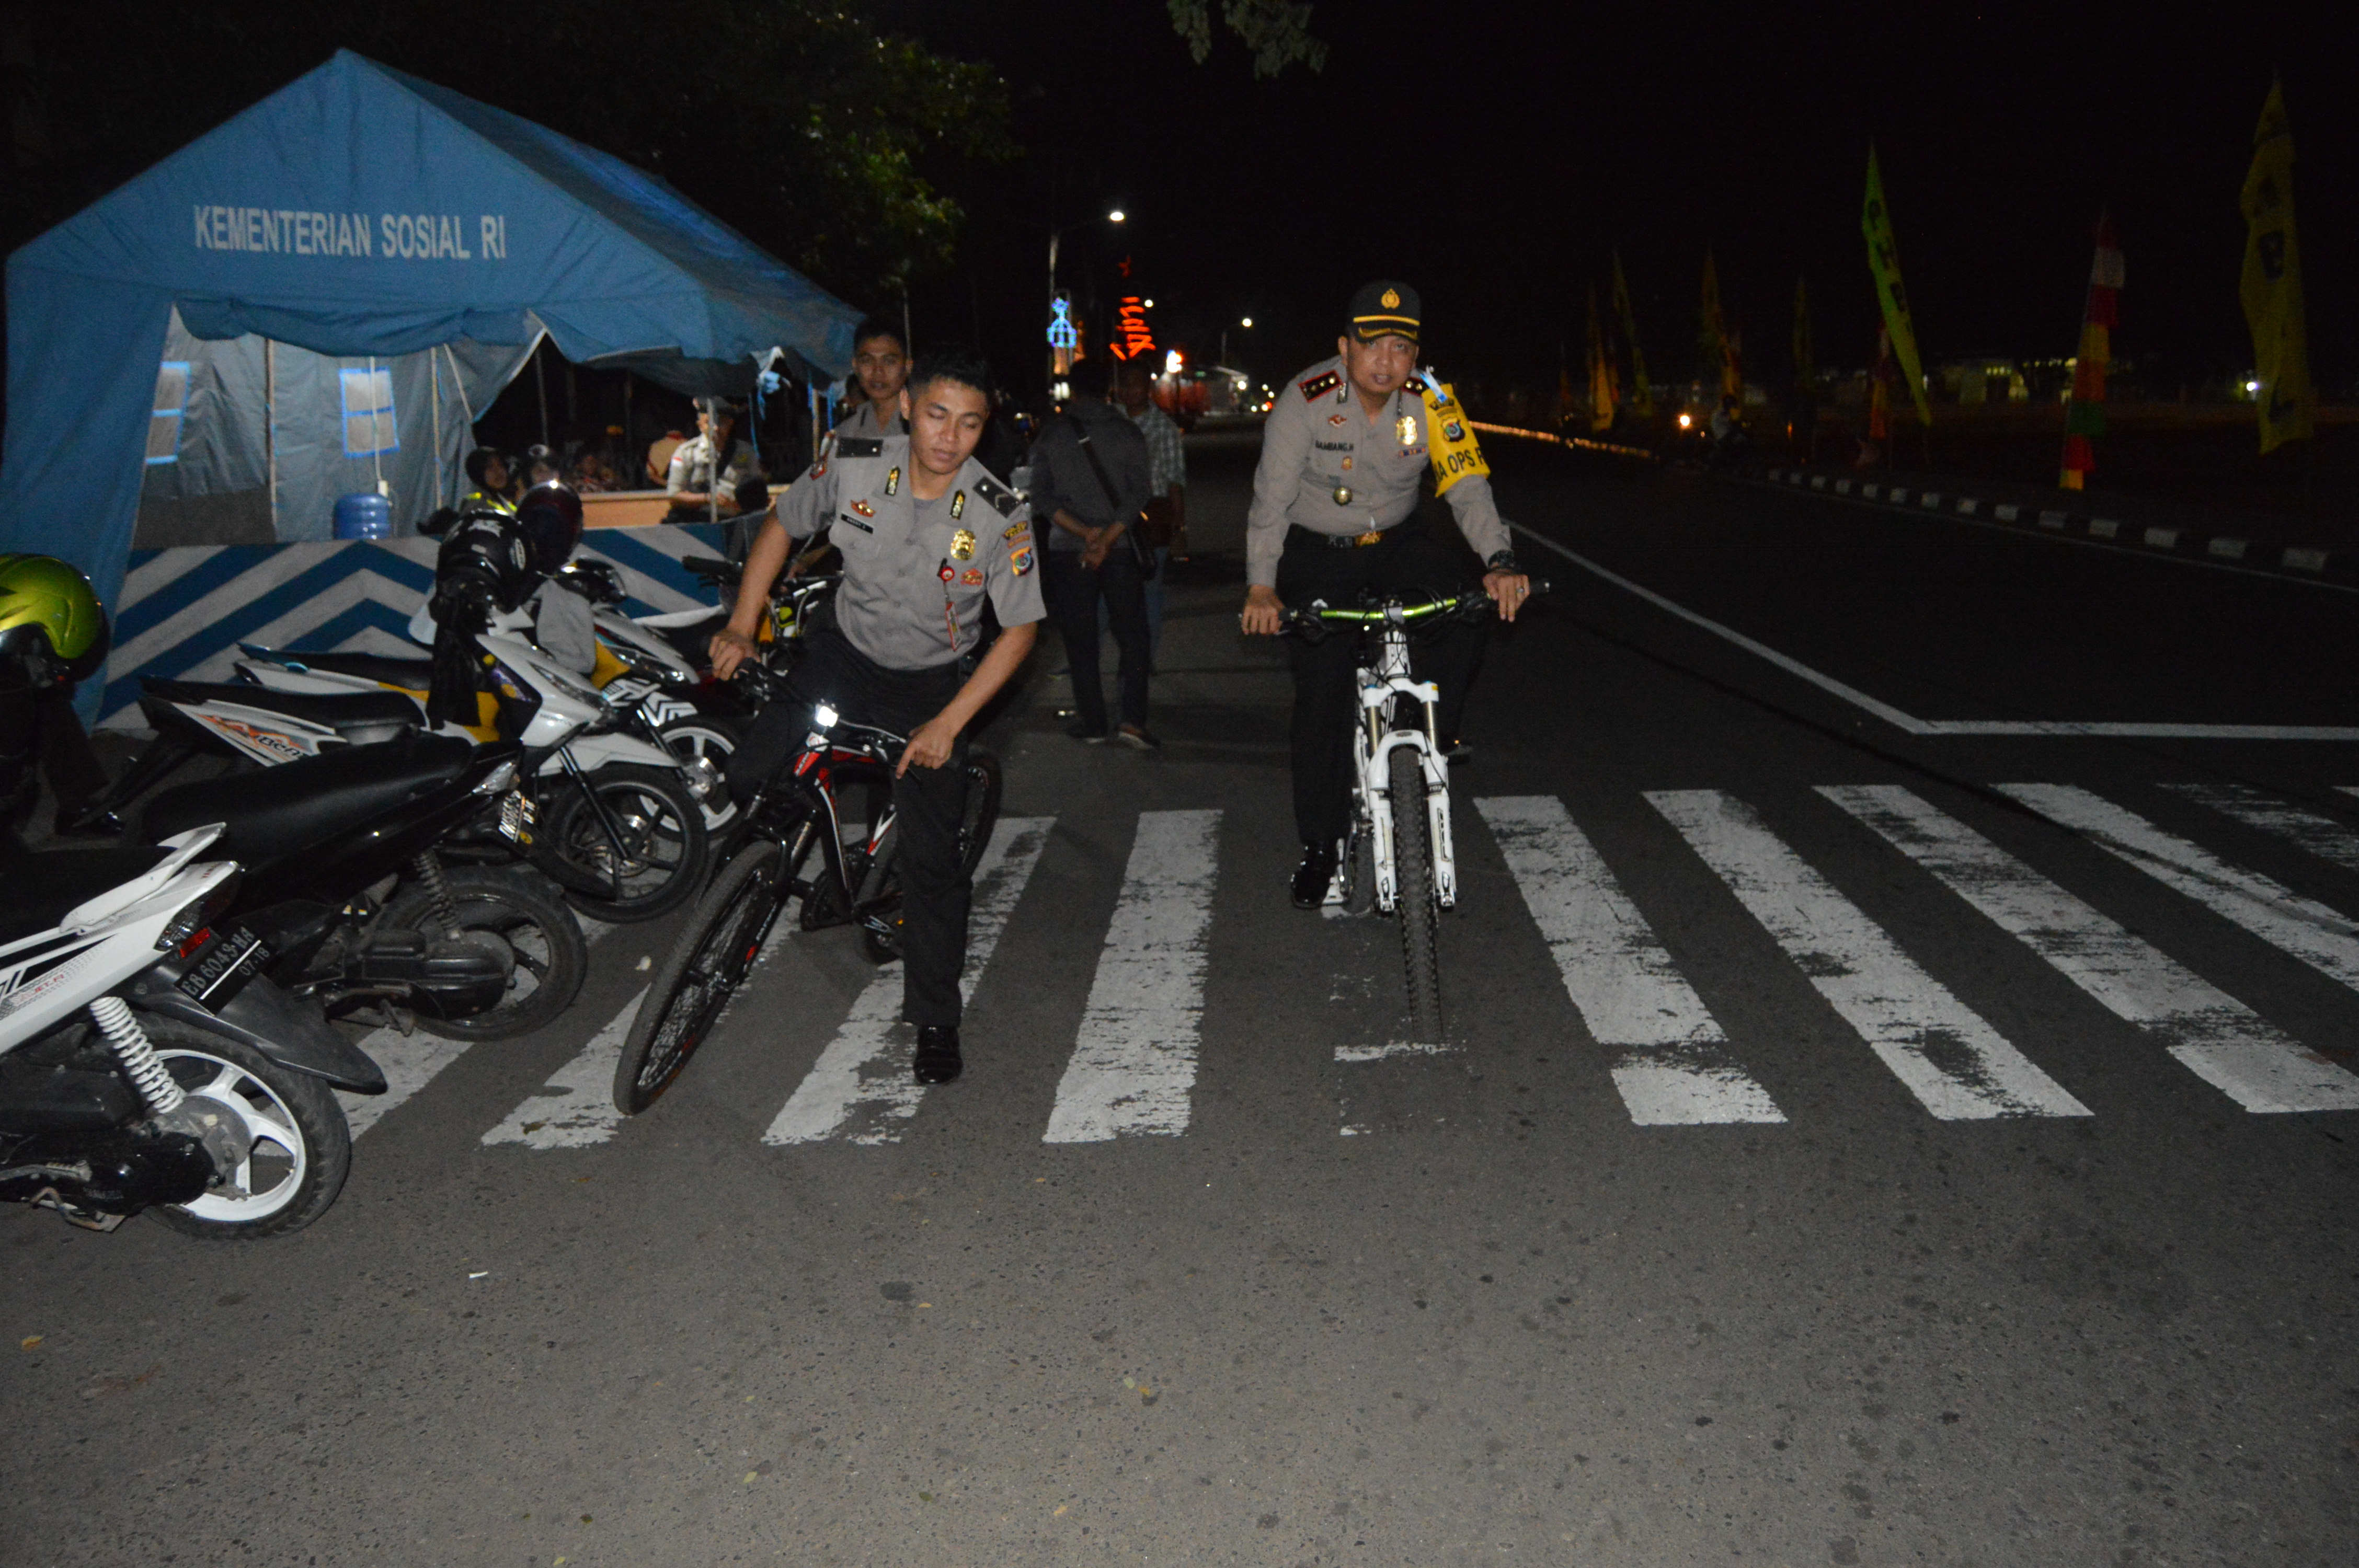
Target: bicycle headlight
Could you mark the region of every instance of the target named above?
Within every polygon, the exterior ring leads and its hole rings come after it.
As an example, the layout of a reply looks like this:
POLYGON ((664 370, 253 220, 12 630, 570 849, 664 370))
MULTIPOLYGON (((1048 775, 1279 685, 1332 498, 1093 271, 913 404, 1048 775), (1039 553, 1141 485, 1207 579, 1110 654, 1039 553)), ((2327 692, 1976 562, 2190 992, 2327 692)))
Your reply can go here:
POLYGON ((813 727, 822 731, 832 730, 840 719, 840 713, 830 705, 823 701, 815 705, 813 711, 813 727))

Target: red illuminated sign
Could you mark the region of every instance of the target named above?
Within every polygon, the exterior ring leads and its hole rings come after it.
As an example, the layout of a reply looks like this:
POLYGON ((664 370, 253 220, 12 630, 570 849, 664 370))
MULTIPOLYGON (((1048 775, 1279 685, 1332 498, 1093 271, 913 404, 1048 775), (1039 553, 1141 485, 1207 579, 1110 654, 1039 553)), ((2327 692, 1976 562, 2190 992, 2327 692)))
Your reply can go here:
POLYGON ((1146 305, 1140 296, 1123 297, 1117 314, 1116 332, 1119 341, 1109 341, 1107 351, 1118 359, 1128 360, 1141 353, 1155 351, 1156 345, 1147 321, 1146 305))

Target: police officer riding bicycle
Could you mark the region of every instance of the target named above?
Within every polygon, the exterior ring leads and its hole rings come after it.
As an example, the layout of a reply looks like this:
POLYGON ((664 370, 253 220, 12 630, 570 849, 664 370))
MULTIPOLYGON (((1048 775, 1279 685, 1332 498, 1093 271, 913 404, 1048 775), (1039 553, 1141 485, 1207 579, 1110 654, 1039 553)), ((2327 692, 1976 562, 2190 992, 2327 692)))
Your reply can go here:
MULTIPOLYGON (((1337 356, 1308 368, 1280 392, 1266 423, 1247 527, 1247 594, 1240 622, 1247 634, 1276 634, 1283 609, 1319 601, 1347 608, 1364 592, 1448 596, 1459 587, 1458 552, 1410 523, 1427 471, 1486 568, 1482 583, 1503 620, 1512 621, 1530 592, 1491 493, 1485 463, 1464 410, 1433 373, 1416 368, 1421 303, 1408 285, 1379 279, 1355 293, 1337 356)), ((1296 907, 1314 909, 1325 901, 1349 821, 1356 642, 1342 637, 1295 643, 1290 651, 1295 689, 1291 740, 1294 806, 1304 851, 1291 887, 1296 907)), ((1440 687, 1441 727, 1453 735, 1478 644, 1474 628, 1446 623, 1423 654, 1429 673, 1440 687)))
POLYGON ((756 650, 755 634, 793 540, 830 527, 844 563, 834 606, 838 630, 815 633, 793 683, 799 698, 765 707, 729 765, 731 793, 745 802, 797 752, 814 702, 824 699, 851 720, 908 736, 893 784, 902 844, 904 1019, 919 1027, 912 1070, 919 1083, 948 1082, 961 1074, 961 985, 971 886, 957 842, 965 804, 964 729, 1026 660, 1043 613, 1035 541, 1026 503, 973 459, 989 415, 988 371, 977 355, 949 350, 920 360, 908 384, 909 433, 843 438, 782 496, 751 547, 729 625, 711 643, 715 676, 725 679, 756 650), (975 665, 986 601, 1004 630, 975 665))

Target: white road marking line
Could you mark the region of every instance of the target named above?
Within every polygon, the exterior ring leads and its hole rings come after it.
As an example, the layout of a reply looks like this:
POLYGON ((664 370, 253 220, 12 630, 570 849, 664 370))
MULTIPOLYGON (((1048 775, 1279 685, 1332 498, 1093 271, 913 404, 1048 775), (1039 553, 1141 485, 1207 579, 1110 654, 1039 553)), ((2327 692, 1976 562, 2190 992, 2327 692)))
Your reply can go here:
POLYGON ((498 1125, 482 1135, 483 1144, 522 1143, 538 1150, 585 1147, 610 1140, 625 1118, 614 1103, 614 1079, 622 1049, 647 993, 644 987, 608 1023, 596 1033, 579 1054, 498 1125))
POLYGON ((2283 838, 2343 869, 2359 871, 2359 828, 2246 786, 2174 784, 2163 787, 2228 816, 2240 822, 2283 838))
POLYGON ((1646 1125, 1785 1121, 1770 1096, 1727 1052, 1725 1034, 1561 803, 1554 796, 1479 797, 1474 804, 1489 827, 1560 972, 1567 992, 1592 1035, 1613 1057, 1609 1071, 1635 1123, 1646 1125))
MULTIPOLYGON (((469 1047, 472 1042, 442 1039, 419 1031, 407 1036, 392 1027, 381 1027, 356 1042, 359 1049, 375 1060, 385 1073, 389 1086, 384 1095, 364 1096, 338 1091, 353 1137, 356 1139, 421 1089, 469 1047)), ((615 929, 612 925, 577 916, 587 944, 594 946, 600 938, 615 929)))
POLYGON ((2257 873, 2234 867, 2191 842, 2165 832, 2133 813, 2075 785, 2018 784, 1997 785, 2002 792, 2058 822, 2085 835, 2101 847, 2276 946, 2344 984, 2359 989, 2359 924, 2257 873))
POLYGON ((2102 1005, 2165 1047, 2169 1054, 2249 1111, 2263 1113, 2359 1108, 2359 1079, 2290 1038, 2238 1001, 1968 827, 1898 785, 1821 786, 1819 790, 2069 978, 2102 1005))
POLYGON ((1126 1134, 1180 1135, 1189 1125, 1207 967, 1207 932, 1216 874, 1218 810, 1177 810, 1142 813, 1122 889, 1106 936, 1075 1048, 1060 1085, 1043 1142, 1104 1141, 1126 1134))
POLYGON ((1375 1045, 1337 1045, 1333 1058, 1337 1063, 1353 1064, 1372 1062, 1397 1056, 1448 1054, 1451 1048, 1446 1044, 1422 1042, 1395 1042, 1375 1045))
POLYGON ((1943 1119, 2089 1115, 2088 1109, 1908 957, 1884 931, 1767 829, 1749 806, 1719 791, 1647 791, 1646 798, 1674 826, 1827 1000, 1934 1116, 1943 1119))
MULTIPOLYGON (((907 1057, 914 1033, 900 1022, 903 974, 897 965, 880 969, 860 994, 838 1032, 764 1134, 763 1142, 775 1146, 817 1142, 836 1136, 857 1111, 867 1113, 851 1141, 867 1145, 898 1141, 898 1124, 914 1116, 924 1092, 908 1072, 907 1057)), ((1055 820, 1053 816, 1001 818, 975 871, 961 992, 970 1000, 1043 850, 1055 820)))
MULTIPOLYGON (((2145 722, 2010 720, 1928 720, 1910 715, 1738 632, 1650 590, 1522 524, 1510 523, 1509 527, 1601 579, 1727 641, 1909 734, 1935 736, 2033 736, 2344 741, 2359 741, 2359 727, 2145 722)), ((2197 564, 2191 557, 2169 557, 2197 564)))
POLYGON ((383 1095, 364 1096, 338 1091, 353 1137, 357 1138, 422 1088, 469 1047, 471 1042, 444 1039, 418 1031, 406 1037, 391 1027, 377 1029, 357 1044, 378 1065, 387 1079, 388 1088, 383 1095))

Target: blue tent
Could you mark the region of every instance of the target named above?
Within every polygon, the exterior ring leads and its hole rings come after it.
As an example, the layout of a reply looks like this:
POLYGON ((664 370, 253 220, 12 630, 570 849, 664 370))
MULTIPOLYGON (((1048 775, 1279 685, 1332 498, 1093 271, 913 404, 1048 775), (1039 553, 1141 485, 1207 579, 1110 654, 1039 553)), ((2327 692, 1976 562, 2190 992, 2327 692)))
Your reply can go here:
POLYGON ((744 388, 765 364, 826 380, 848 370, 856 313, 650 176, 516 116, 344 51, 10 255, 6 269, 8 421, 0 468, 0 549, 58 554, 87 570, 114 608, 144 493, 268 495, 266 539, 325 538, 334 493, 376 488, 392 492, 397 518, 410 524, 455 493, 467 428, 544 333, 575 363, 614 362, 689 393, 744 388))

